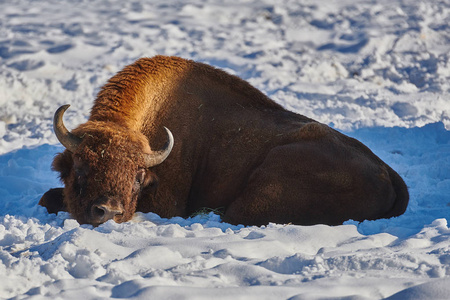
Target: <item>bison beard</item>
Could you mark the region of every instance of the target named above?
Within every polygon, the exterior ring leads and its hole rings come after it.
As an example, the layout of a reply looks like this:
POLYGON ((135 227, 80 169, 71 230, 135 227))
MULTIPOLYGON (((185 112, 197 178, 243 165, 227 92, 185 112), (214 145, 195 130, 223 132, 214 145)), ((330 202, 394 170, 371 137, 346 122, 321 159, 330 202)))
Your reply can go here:
POLYGON ((361 143, 307 117, 287 111, 242 79, 207 65, 175 57, 157 56, 153 58, 143 58, 128 66, 109 80, 97 96, 88 121, 69 133, 61 120, 68 105, 60 107, 55 113, 54 128, 57 138, 67 149, 55 157, 52 167, 59 172, 64 188, 51 189, 43 195, 39 204, 46 207, 51 214, 65 209, 79 222, 96 226, 110 219, 121 222, 130 220, 135 211, 158 213, 161 217, 187 216, 204 207, 224 209, 224 221, 236 224, 259 225, 271 222, 309 225, 318 223, 336 225, 348 219, 359 220, 385 218, 401 215, 405 210, 409 199, 407 187, 399 175, 361 143))

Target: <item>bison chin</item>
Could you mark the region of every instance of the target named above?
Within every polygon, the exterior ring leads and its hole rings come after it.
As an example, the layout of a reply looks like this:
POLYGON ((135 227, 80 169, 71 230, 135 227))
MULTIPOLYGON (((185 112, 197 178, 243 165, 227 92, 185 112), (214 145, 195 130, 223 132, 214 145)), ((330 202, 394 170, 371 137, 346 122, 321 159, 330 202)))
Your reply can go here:
POLYGON ((112 220, 118 223, 122 223, 131 220, 136 210, 137 197, 124 207, 122 203, 115 201, 107 201, 105 197, 95 202, 94 204, 85 206, 75 204, 77 202, 70 200, 64 200, 64 188, 57 188, 48 190, 41 198, 38 204, 46 208, 49 213, 57 213, 60 211, 65 211, 70 213, 74 219, 76 219, 79 224, 89 224, 96 227, 110 220, 112 220), (70 203, 74 203, 75 205, 71 205, 70 203))
POLYGON ((129 221, 132 217, 135 211, 135 205, 125 205, 118 201, 114 201, 108 200, 104 197, 91 204, 84 206, 85 207, 67 204, 67 211, 81 224, 89 224, 95 226, 95 227, 110 220, 112 220, 118 223, 129 221))

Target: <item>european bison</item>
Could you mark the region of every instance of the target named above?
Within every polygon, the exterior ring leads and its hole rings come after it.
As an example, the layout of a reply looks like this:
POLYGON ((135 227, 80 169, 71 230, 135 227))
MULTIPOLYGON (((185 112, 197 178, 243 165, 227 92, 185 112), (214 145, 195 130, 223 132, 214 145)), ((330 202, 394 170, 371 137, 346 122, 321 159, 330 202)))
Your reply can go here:
POLYGON ((157 56, 152 58, 143 58, 126 67, 108 81, 97 96, 88 121, 69 133, 61 120, 68 105, 60 107, 55 113, 54 128, 57 137, 66 150, 55 157, 52 166, 59 173, 65 187, 51 190, 44 194, 39 203, 51 212, 66 210, 79 222, 96 226, 110 219, 121 222, 130 220, 135 211, 158 213, 161 217, 188 216, 201 208, 222 209, 224 221, 236 224, 259 225, 271 222, 308 225, 321 223, 335 225, 349 219, 358 220, 385 218, 401 215, 405 210, 409 199, 407 187, 399 175, 361 143, 309 118, 286 110, 245 81, 223 71, 204 64, 176 57, 157 56))

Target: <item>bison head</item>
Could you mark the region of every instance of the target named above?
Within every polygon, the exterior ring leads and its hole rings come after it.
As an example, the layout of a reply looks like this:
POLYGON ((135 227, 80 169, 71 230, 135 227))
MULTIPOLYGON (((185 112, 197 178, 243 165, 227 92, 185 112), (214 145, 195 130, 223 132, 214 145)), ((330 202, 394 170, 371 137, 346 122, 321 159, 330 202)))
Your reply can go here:
POLYGON ((71 133, 66 128, 63 123, 62 118, 69 105, 65 105, 59 108, 55 113, 53 126, 57 137, 66 150, 56 156, 53 162, 53 169, 59 172, 61 179, 65 185, 63 193, 63 201, 66 208, 78 222, 91 224, 96 226, 110 219, 114 220, 119 223, 130 220, 136 209, 137 202, 143 190, 148 194, 148 189, 156 187, 158 178, 148 169, 163 162, 168 156, 173 146, 173 137, 170 131, 166 128, 169 139, 163 150, 159 151, 152 151, 145 136, 141 133, 113 122, 97 121, 89 121, 81 125, 71 133))

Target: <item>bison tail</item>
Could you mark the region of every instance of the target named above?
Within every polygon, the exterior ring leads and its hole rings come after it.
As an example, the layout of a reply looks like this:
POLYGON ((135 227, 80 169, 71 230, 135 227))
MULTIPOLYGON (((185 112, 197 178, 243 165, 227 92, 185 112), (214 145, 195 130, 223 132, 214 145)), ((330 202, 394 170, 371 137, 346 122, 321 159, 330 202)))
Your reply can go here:
POLYGON ((408 189, 404 181, 399 174, 389 167, 389 173, 392 185, 393 185, 396 196, 395 201, 391 209, 389 210, 384 218, 388 218, 395 217, 401 215, 405 212, 409 202, 409 194, 408 189))

